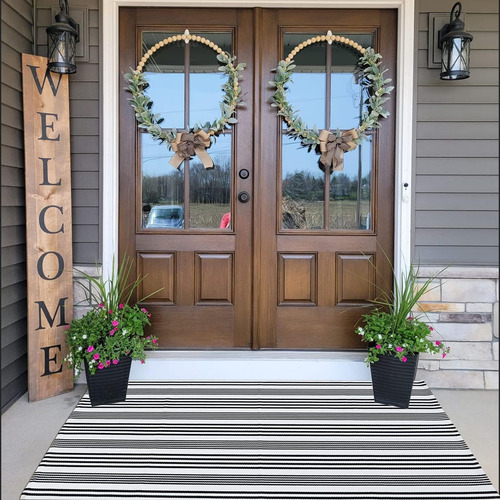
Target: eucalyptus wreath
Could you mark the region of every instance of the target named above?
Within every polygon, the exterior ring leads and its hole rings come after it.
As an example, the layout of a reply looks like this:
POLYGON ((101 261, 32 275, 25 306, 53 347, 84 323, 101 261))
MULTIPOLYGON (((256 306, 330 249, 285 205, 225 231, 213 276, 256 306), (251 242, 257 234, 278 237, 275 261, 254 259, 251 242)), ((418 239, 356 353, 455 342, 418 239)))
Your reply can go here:
POLYGON ((136 69, 123 75, 128 84, 127 90, 133 93, 129 103, 135 112, 135 117, 139 127, 146 130, 151 136, 155 140, 166 144, 169 150, 174 150, 179 156, 179 161, 173 161, 179 164, 183 160, 196 154, 201 158, 206 168, 210 168, 213 164, 204 149, 210 147, 214 139, 237 122, 235 115, 236 108, 245 105, 241 99, 241 88, 239 84, 239 72, 244 69, 245 63, 235 65, 236 57, 224 51, 214 43, 203 37, 192 35, 186 30, 184 34, 169 37, 154 45, 142 58, 136 69), (178 132, 176 128, 164 129, 160 126, 165 119, 153 112, 153 100, 144 92, 149 86, 149 82, 143 72, 147 59, 157 50, 179 40, 200 42, 212 48, 217 54, 217 59, 221 64, 218 70, 227 75, 227 80, 221 87, 223 91, 222 99, 219 103, 221 116, 205 123, 197 123, 186 132, 178 132))
POLYGON ((348 38, 332 35, 329 31, 328 35, 314 37, 303 42, 294 48, 286 59, 279 61, 278 66, 274 69, 276 73, 274 81, 268 83, 276 89, 272 97, 271 106, 277 108, 277 114, 283 118, 287 125, 287 132, 290 136, 300 139, 302 146, 311 149, 316 146, 316 152, 322 154, 320 162, 334 170, 342 170, 344 151, 351 151, 367 137, 366 130, 379 128, 381 119, 389 116, 389 112, 383 108, 383 104, 387 102, 394 87, 388 85, 392 79, 383 77, 387 70, 380 67, 382 56, 375 52, 373 48, 364 48, 348 38), (338 130, 334 133, 325 130, 319 131, 317 126, 309 127, 287 100, 287 85, 293 82, 292 77, 293 70, 296 66, 293 57, 307 45, 325 41, 332 43, 339 43, 347 45, 361 54, 356 65, 355 76, 362 89, 368 96, 365 102, 366 108, 362 113, 360 127, 342 132, 338 130))

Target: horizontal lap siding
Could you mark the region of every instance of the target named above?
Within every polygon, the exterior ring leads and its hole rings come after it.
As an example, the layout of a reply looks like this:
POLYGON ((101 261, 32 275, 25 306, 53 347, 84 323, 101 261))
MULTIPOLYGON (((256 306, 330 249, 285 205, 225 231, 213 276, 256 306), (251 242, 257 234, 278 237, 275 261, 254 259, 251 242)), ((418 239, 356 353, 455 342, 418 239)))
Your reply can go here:
POLYGON ((2 0, 1 41, 2 64, 1 89, 1 168, 2 190, 1 241, 1 266, 2 270, 1 293, 1 400, 2 412, 27 390, 27 363, 26 244, 24 175, 24 152, 21 59, 21 53, 33 53, 33 5, 31 0, 2 0))
MULTIPOLYGON (((94 264, 100 261, 100 244, 99 239, 101 223, 100 218, 100 173, 99 166, 100 138, 99 97, 99 0, 82 0, 74 3, 75 8, 82 7, 88 9, 88 61, 77 61, 77 72, 69 76, 71 151, 72 175, 73 241, 73 254, 74 264, 94 264)), ((46 57, 46 27, 54 22, 51 8, 56 6, 59 11, 58 0, 38 0, 36 4, 37 8, 37 53, 46 57)))
POLYGON ((418 30, 418 46, 416 156, 414 235, 415 260, 427 265, 451 264, 456 265, 487 266, 498 265, 498 159, 499 155, 498 94, 498 2, 494 0, 478 0, 462 3, 466 29, 475 37, 471 44, 471 77, 465 80, 448 83, 439 79, 440 70, 427 68, 428 34, 428 12, 449 13, 453 4, 440 0, 420 0, 419 5, 418 30))

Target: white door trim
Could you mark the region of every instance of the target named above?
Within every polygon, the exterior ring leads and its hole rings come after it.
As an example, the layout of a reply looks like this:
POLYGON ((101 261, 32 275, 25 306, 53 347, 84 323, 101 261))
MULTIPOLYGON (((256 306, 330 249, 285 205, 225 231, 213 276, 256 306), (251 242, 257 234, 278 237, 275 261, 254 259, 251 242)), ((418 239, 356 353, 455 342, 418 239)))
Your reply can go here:
MULTIPOLYGON (((211 7, 231 7, 235 8, 252 7, 275 8, 389 8, 398 9, 397 66, 396 139, 395 164, 395 231, 394 236, 396 277, 400 274, 411 261, 411 216, 413 144, 414 121, 413 117, 414 97, 415 27, 415 0, 310 0, 306 2, 302 0, 211 0, 211 7)), ((102 9, 101 36, 102 88, 102 107, 101 111, 102 125, 103 193, 103 232, 101 236, 103 244, 103 270, 105 277, 111 267, 112 257, 118 255, 118 169, 119 153, 118 91, 125 85, 118 64, 119 6, 186 7, 206 6, 206 0, 101 0, 102 9)))

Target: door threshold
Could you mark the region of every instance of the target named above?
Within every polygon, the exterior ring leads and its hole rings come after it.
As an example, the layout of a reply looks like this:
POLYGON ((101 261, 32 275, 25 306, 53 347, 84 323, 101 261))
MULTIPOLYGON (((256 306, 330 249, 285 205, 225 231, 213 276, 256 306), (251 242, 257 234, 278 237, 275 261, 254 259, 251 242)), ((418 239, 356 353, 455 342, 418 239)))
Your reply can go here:
POLYGON ((142 365, 139 360, 133 362, 129 380, 159 380, 186 381, 190 380, 209 381, 353 381, 370 380, 370 371, 364 361, 367 354, 363 351, 318 351, 276 350, 234 350, 200 351, 184 350, 156 351, 149 353, 146 362, 142 365))

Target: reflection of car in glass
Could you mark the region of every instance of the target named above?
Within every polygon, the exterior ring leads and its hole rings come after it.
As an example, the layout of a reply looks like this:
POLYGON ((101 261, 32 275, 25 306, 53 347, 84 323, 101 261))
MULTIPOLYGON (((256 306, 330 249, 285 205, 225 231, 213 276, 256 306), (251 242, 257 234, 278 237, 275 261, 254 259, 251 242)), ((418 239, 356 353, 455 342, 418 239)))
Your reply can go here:
POLYGON ((166 228, 183 228, 184 224, 183 213, 183 207, 176 205, 158 205, 152 207, 146 224, 146 228, 155 228, 159 229, 166 228))

